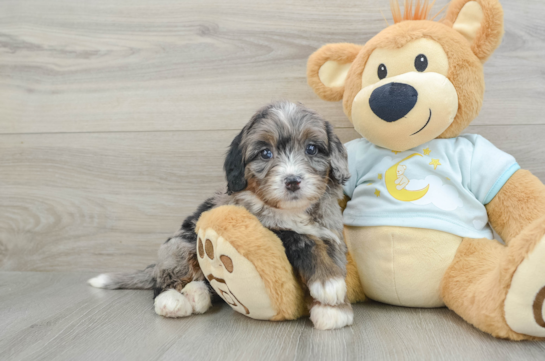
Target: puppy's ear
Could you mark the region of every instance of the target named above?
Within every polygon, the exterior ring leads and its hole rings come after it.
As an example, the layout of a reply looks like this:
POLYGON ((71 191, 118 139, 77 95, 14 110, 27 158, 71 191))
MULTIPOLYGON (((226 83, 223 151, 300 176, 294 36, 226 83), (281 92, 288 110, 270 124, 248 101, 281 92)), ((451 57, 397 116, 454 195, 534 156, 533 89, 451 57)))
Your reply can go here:
POLYGON ((333 127, 330 123, 326 121, 326 129, 328 137, 330 158, 330 167, 331 165, 330 177, 339 184, 343 186, 350 177, 348 166, 346 149, 338 137, 333 131, 333 127))
POLYGON ((234 138, 231 144, 224 163, 224 168, 228 185, 228 193, 238 192, 243 190, 247 187, 247 182, 245 178, 245 164, 241 145, 244 129, 234 138))

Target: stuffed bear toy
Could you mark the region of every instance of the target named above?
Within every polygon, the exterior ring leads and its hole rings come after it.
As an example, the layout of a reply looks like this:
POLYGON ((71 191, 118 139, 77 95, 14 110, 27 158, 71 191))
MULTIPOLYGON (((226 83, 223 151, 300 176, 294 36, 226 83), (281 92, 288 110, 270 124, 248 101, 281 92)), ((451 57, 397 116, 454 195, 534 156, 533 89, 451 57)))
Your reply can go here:
MULTIPOLYGON (((367 298, 389 304, 408 307, 447 307, 477 328, 494 336, 514 340, 545 338, 545 186, 527 170, 521 170, 513 157, 501 151, 481 136, 461 133, 479 113, 484 95, 483 64, 500 44, 503 33, 503 11, 497 0, 452 0, 442 21, 427 20, 430 8, 427 2, 406 3, 403 14, 395 0, 392 7, 394 22, 362 46, 345 43, 324 45, 309 58, 307 72, 308 83, 319 97, 328 101, 342 101, 345 114, 362 137, 346 144, 351 177, 344 187, 346 197, 343 203, 346 242, 349 250, 346 281, 348 301, 356 303, 367 298), (492 228, 501 236, 505 245, 493 239, 492 228)), ((227 264, 219 265, 220 257, 212 259, 199 251, 199 264, 218 294, 237 311, 255 319, 278 320, 294 319, 307 314, 307 295, 294 275, 279 239, 244 209, 225 205, 203 214, 197 225, 197 232, 213 253, 226 256, 227 264)))

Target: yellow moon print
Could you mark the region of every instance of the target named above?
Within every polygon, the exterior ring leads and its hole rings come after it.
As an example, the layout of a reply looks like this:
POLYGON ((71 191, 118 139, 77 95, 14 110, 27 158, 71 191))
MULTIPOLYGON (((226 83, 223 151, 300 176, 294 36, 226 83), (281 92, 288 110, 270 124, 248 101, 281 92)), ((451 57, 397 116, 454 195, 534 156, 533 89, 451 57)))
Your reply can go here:
POLYGON ((402 201, 406 202, 415 201, 423 197, 427 193, 429 189, 429 185, 422 189, 413 191, 407 190, 405 189, 397 190, 395 182, 397 178, 397 166, 401 163, 415 156, 423 156, 418 153, 414 153, 398 162, 388 169, 385 174, 385 181, 388 192, 396 199, 402 201))

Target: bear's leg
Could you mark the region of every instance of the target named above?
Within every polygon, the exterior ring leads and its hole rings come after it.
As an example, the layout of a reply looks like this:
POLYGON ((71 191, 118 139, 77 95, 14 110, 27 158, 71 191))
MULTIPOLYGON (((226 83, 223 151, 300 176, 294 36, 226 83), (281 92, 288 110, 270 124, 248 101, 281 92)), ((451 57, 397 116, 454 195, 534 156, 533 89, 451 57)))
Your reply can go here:
POLYGON ((204 276, 222 299, 235 310, 251 318, 266 320, 284 320, 295 319, 308 314, 304 293, 294 274, 286 255, 282 243, 275 234, 262 226, 258 219, 243 208, 234 206, 222 206, 202 214, 196 226, 198 236, 197 245, 197 258, 204 276))
POLYGON ((349 252, 347 255, 347 263, 346 267, 347 273, 346 277, 347 293, 348 301, 351 303, 356 303, 365 301, 366 299, 361 282, 356 264, 351 254, 349 252))
POLYGON ((497 337, 515 340, 541 339, 545 338, 545 222, 541 219, 527 228, 505 246, 496 241, 484 239, 464 239, 457 252, 455 258, 443 277, 441 288, 444 303, 468 322, 485 332, 497 337))

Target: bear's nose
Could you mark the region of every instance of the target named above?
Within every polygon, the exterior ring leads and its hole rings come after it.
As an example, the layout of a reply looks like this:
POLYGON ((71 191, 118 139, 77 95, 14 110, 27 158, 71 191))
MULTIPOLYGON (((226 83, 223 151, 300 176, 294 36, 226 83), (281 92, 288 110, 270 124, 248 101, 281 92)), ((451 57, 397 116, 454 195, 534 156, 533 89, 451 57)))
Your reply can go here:
POLYGON ((370 108, 378 117, 387 122, 394 122, 402 118, 412 110, 417 102, 418 98, 418 93, 415 88, 407 84, 394 82, 381 86, 373 91, 369 100, 370 108))

